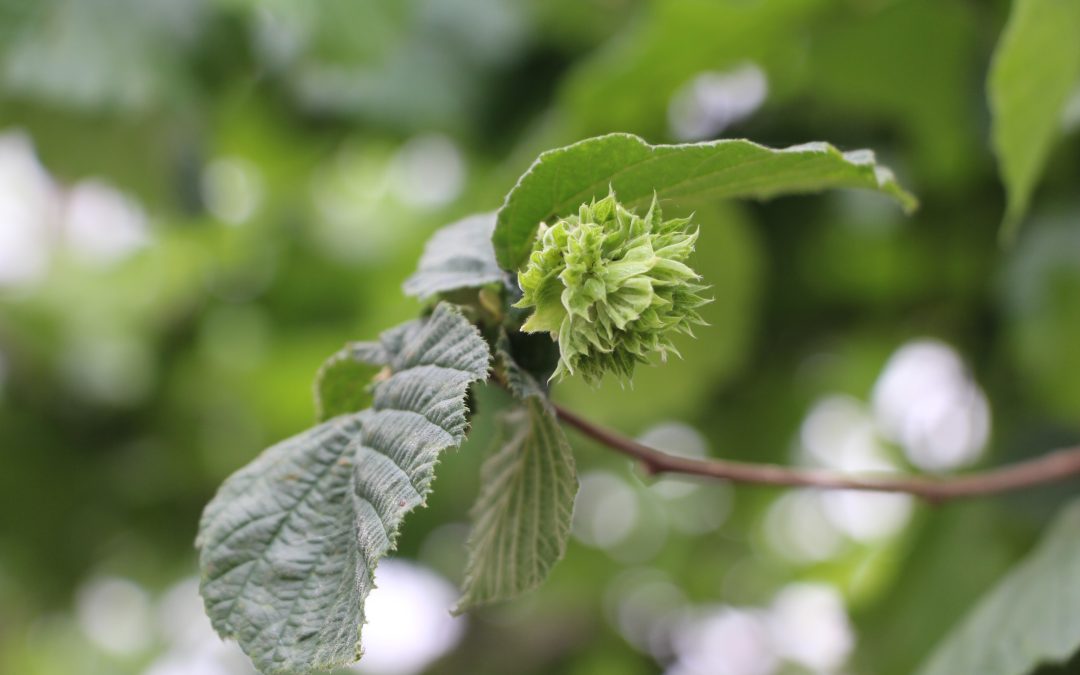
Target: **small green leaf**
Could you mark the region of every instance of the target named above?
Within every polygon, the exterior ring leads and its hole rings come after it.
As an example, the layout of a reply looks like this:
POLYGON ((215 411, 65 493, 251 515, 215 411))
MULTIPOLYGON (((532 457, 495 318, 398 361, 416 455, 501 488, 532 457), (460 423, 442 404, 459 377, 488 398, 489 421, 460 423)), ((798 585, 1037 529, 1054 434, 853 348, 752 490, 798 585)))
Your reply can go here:
POLYGON ((1032 553, 1022 561, 994 588, 944 641, 921 670, 919 675, 1024 675, 1040 665, 1065 663, 1080 647, 1080 502, 1074 502, 1058 518, 1032 553))
POLYGON ((440 451, 461 444, 467 427, 465 399, 469 384, 487 377, 489 349, 477 330, 449 304, 441 303, 429 317, 384 333, 379 345, 365 345, 367 359, 386 361, 392 374, 374 387, 372 408, 338 417, 274 446, 228 479, 204 511, 197 543, 202 578, 201 591, 214 628, 222 637, 235 638, 263 673, 306 672, 329 669, 352 662, 360 656, 359 637, 364 620, 363 603, 372 586, 376 562, 393 548, 403 516, 425 502, 440 451))
POLYGON ((515 429, 509 441, 483 465, 482 488, 472 512, 473 527, 468 540, 469 555, 462 597, 455 611, 460 612, 475 606, 510 599, 535 588, 543 582, 550 570, 564 555, 569 535, 574 501, 578 488, 575 466, 569 445, 545 398, 539 395, 529 395, 523 408, 513 411, 506 424, 515 429))
POLYGON ((374 377, 388 364, 382 357, 380 346, 376 343, 358 343, 348 345, 333 355, 322 365, 316 375, 314 389, 317 420, 322 422, 337 416, 362 410, 370 406, 373 400, 374 377))
POLYGON ((1008 202, 1002 229, 1003 238, 1012 239, 1028 207, 1032 192, 1040 176, 1054 141, 1060 133, 1061 117, 1068 98, 1080 81, 1080 3, 1075 0, 1015 0, 1011 14, 993 58, 988 85, 989 99, 992 116, 992 141, 1007 190, 1008 202))
POLYGON ((766 198, 787 194, 815 192, 832 188, 870 188, 895 198, 908 212, 917 206, 917 200, 897 183, 890 171, 876 163, 872 152, 865 150, 843 153, 826 143, 814 143, 775 150, 744 140, 723 140, 704 143, 654 146, 631 134, 612 134, 589 139, 541 154, 508 195, 498 214, 493 239, 497 259, 504 269, 517 270, 528 258, 539 223, 575 212, 583 203, 605 196, 612 188, 626 208, 647 208, 655 193, 661 200, 700 197, 727 198, 766 198))
POLYGON ((475 288, 504 280, 505 275, 495 260, 491 239, 495 224, 495 213, 473 215, 446 226, 437 231, 427 243, 416 272, 404 282, 403 289, 406 294, 425 300, 445 292, 467 288, 475 288))

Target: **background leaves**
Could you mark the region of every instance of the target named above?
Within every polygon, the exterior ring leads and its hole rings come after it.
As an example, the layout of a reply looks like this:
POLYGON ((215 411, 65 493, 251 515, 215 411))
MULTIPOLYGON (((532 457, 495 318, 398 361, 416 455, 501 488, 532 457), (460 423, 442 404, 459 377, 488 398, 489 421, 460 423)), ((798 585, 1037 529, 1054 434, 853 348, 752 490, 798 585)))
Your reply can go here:
POLYGON ((1080 28, 1080 6, 1067 0, 1016 0, 996 51, 988 83, 989 99, 994 121, 992 139, 1008 194, 1007 209, 1003 223, 1003 237, 1011 238, 1028 208, 1031 196, 1055 141, 1059 137, 1064 107, 1069 96, 1080 87, 1080 42, 1074 39, 1080 28))

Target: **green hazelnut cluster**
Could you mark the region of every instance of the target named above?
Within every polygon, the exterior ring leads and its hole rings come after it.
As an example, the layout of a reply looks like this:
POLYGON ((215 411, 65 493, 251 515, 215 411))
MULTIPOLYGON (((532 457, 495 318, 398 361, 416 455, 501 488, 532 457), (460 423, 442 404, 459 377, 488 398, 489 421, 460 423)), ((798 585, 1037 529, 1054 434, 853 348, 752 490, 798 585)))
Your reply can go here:
POLYGON ((669 352, 679 355, 670 338, 679 333, 692 334, 692 326, 705 323, 697 310, 710 300, 701 295, 707 289, 686 262, 693 251, 698 232, 688 219, 663 220, 656 198, 643 218, 620 204, 612 191, 607 197, 581 205, 577 214, 540 228, 530 259, 517 278, 524 295, 514 306, 535 309, 520 329, 526 332, 549 332, 559 343, 560 358, 552 379, 578 374, 594 385, 607 371, 629 381, 637 364, 648 362, 648 355, 658 352, 663 360, 669 352))

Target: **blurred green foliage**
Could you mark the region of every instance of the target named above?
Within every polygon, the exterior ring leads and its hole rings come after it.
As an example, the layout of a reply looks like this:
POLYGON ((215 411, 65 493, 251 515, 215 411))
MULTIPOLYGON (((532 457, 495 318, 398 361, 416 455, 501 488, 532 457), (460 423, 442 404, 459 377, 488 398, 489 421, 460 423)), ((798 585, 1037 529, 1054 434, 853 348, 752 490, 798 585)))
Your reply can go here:
MULTIPOLYGON (((676 444, 655 426, 675 420, 712 455, 780 463, 826 462, 807 449, 808 423, 823 400, 846 400, 875 420, 889 358, 913 340, 932 338, 952 346, 988 403, 990 435, 971 460, 988 465, 1023 459, 1076 440, 1080 427, 1080 153, 1075 112, 1067 116, 1015 246, 996 244, 1006 199, 990 149, 986 77, 1010 4, 953 0, 565 0, 251 1, 239 0, 0 0, 0 672, 47 674, 141 672, 173 643, 163 635, 136 649, 104 649, 80 612, 89 582, 106 576, 132 579, 154 597, 195 570, 192 544, 199 513, 223 478, 273 442, 313 424, 312 380, 321 363, 348 340, 369 339, 421 310, 399 292, 431 231, 469 213, 492 210, 539 151, 602 132, 635 132, 655 142, 741 136, 773 147, 824 139, 844 149, 873 148, 921 198, 922 209, 908 219, 874 196, 842 193, 757 204, 680 204, 702 227, 694 266, 716 290, 698 339, 678 342, 685 359, 638 371, 633 388, 566 382, 555 397, 597 421, 676 444)), ((910 673, 945 632, 1031 544, 1077 483, 933 510, 918 505, 889 536, 859 538, 828 520, 835 547, 796 555, 777 537, 809 532, 817 503, 761 487, 654 487, 620 459, 571 434, 585 489, 578 514, 634 513, 621 538, 614 522, 585 523, 544 589, 527 600, 473 614, 461 642, 430 669, 442 673, 648 673, 679 665, 678 652, 635 634, 631 590, 676 588, 683 618, 717 607, 767 608, 795 583, 829 584, 844 599, 855 639, 847 671, 883 675, 910 673)), ((430 507, 409 518, 399 554, 460 582, 464 528, 503 395, 481 387, 473 438, 441 463, 430 507)), ((895 469, 923 468, 902 435, 881 428, 873 436, 895 469)), ((787 655, 773 672, 803 672, 811 667, 787 655)), ((663 601, 641 601, 659 617, 663 601)))

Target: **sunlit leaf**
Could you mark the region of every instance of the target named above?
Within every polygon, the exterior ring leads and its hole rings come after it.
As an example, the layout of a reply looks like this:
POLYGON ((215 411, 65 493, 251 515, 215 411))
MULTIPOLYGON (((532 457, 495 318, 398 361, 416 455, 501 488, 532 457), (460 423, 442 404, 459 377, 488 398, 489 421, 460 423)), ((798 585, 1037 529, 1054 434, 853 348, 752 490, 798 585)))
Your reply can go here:
POLYGON ((440 451, 461 444, 467 427, 465 400, 468 384, 486 377, 489 355, 485 341, 459 313, 443 303, 428 319, 416 321, 384 334, 382 344, 392 375, 375 386, 372 408, 338 417, 274 446, 228 479, 204 511, 197 542, 202 573, 201 591, 213 626, 224 637, 235 638, 261 671, 269 673, 304 672, 341 666, 358 658, 360 630, 364 622, 363 602, 372 587, 376 562, 394 547, 399 525, 407 512, 424 503, 440 451))
POLYGON ((889 170, 877 164, 872 152, 865 150, 843 153, 826 143, 814 143, 774 150, 745 140, 723 140, 703 143, 653 146, 630 134, 610 134, 542 153, 512 190, 498 214, 493 240, 498 261, 506 269, 517 269, 527 258, 540 222, 575 211, 580 205, 613 189, 622 203, 631 208, 645 208, 656 194, 662 201, 697 198, 767 198, 781 195, 814 192, 832 188, 861 188, 879 191, 896 199, 908 211, 916 207, 918 201, 898 184, 889 170))
POLYGON ((1028 207, 1032 192, 1042 172, 1054 141, 1060 134, 1062 112, 1070 94, 1080 82, 1080 3, 1073 0, 1015 0, 1011 14, 994 56, 989 79, 989 98, 993 120, 992 139, 1008 194, 1008 202, 1003 227, 1003 237, 1012 238, 1028 207))
POLYGON ((1036 549, 1004 578, 945 640, 922 669, 919 675, 1024 675, 1040 665, 1063 663, 1080 648, 1080 553, 1080 503, 1075 503, 1064 511, 1046 533, 1036 549))

